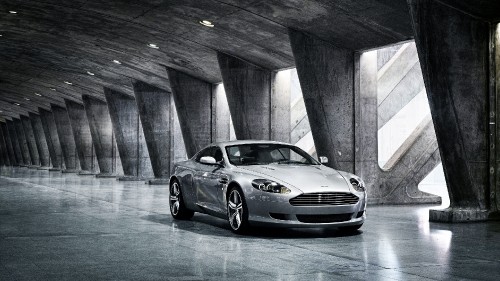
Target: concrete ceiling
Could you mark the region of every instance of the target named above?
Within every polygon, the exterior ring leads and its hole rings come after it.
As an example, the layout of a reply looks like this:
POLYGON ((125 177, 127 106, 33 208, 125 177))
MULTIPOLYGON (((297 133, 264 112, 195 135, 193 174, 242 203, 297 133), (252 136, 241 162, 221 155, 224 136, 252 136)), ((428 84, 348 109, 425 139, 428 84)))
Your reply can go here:
MULTIPOLYGON (((140 80, 170 91, 165 65, 212 83, 220 82, 221 78, 216 55, 217 51, 236 56, 255 64, 272 70, 293 67, 294 62, 288 37, 288 27, 310 33, 337 46, 354 50, 368 49, 407 40, 413 37, 406 0, 172 0, 79 0, 65 1, 55 0, 25 1, 2 0, 0 4, 0 104, 0 118, 10 118, 38 111, 38 107, 49 108, 51 103, 64 106, 64 99, 81 102, 81 94, 88 94, 104 100, 103 87, 109 87, 132 95, 132 81, 140 80), (212 28, 200 25, 199 20, 210 20, 216 25, 212 28), (159 49, 147 47, 151 43, 158 45, 159 49), (117 59, 122 64, 117 64, 112 61, 117 59), (73 83, 68 86, 65 81, 73 83)), ((472 9, 477 0, 460 0, 463 9, 472 9)), ((491 12, 480 14, 483 8, 472 11, 481 16, 492 17, 491 12)), ((481 5, 489 5, 487 0, 481 0, 481 5)))

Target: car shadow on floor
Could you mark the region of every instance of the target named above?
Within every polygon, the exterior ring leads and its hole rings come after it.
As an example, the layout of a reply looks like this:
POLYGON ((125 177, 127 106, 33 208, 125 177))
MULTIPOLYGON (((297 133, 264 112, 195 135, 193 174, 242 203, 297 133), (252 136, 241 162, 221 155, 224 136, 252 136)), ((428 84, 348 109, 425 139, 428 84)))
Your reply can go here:
POLYGON ((344 231, 339 229, 329 228, 288 228, 266 227, 256 226, 251 228, 243 235, 234 234, 231 230, 226 220, 203 214, 196 213, 194 217, 190 220, 174 220, 170 214, 153 214, 141 218, 149 221, 174 227, 183 230, 195 233, 228 237, 262 238, 285 239, 321 238, 327 238, 344 237, 361 235, 363 232, 362 230, 352 231, 344 231))

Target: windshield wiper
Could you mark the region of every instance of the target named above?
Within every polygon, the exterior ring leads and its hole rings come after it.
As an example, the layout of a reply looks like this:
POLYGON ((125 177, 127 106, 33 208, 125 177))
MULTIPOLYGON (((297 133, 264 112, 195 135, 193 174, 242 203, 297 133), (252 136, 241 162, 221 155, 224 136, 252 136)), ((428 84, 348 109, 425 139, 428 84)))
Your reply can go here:
POLYGON ((289 160, 282 160, 278 161, 272 163, 281 164, 294 164, 309 165, 309 163, 299 162, 301 161, 289 160))

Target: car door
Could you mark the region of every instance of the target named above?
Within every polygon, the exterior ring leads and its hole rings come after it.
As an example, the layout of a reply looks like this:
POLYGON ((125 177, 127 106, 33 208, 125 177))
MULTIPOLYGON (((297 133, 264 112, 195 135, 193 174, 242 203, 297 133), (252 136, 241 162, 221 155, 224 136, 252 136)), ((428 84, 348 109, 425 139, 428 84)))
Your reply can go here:
POLYGON ((198 205, 204 208, 214 211, 220 211, 220 201, 218 198, 221 192, 222 183, 220 181, 220 171, 222 168, 220 165, 206 164, 200 162, 201 157, 207 156, 214 157, 217 152, 218 147, 210 147, 199 154, 196 158, 197 169, 194 175, 193 182, 196 194, 198 205))

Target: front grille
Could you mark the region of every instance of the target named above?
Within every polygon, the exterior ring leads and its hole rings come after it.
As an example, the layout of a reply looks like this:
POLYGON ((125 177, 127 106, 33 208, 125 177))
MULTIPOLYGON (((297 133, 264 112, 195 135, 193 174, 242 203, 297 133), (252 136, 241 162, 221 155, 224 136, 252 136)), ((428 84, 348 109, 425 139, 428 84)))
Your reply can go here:
POLYGON ((290 204, 294 206, 307 206, 330 205, 352 205, 358 203, 359 199, 356 195, 346 192, 330 192, 328 193, 305 193, 298 196, 289 200, 290 204))
POLYGON ((339 214, 317 215, 301 215, 297 214, 296 216, 298 221, 305 223, 327 223, 340 222, 349 221, 352 217, 353 213, 346 213, 344 214, 339 214))

